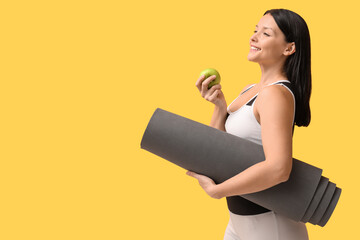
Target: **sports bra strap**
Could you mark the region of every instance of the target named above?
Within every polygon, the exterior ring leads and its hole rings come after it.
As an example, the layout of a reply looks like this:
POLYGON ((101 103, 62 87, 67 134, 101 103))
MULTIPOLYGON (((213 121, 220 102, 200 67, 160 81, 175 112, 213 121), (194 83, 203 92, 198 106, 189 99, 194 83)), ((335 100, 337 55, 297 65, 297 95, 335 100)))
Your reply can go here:
POLYGON ((246 92, 252 88, 255 84, 253 84, 250 86, 241 93, 240 95, 244 94, 246 92))
MULTIPOLYGON (((279 81, 272 84, 267 85, 269 86, 270 85, 283 84, 289 89, 292 94, 293 94, 291 89, 290 86, 291 86, 290 82, 286 80, 287 81, 279 81)), ((257 97, 258 94, 255 95, 257 96, 254 96, 252 100, 247 103, 246 105, 251 106, 252 106, 252 105, 257 97)), ((249 90, 248 88, 246 91, 249 90)))

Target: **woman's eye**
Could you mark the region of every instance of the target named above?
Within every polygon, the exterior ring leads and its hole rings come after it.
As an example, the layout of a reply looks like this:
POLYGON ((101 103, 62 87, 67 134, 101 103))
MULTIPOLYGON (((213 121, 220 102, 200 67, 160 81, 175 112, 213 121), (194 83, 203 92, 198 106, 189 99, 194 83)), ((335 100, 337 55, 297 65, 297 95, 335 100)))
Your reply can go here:
MULTIPOLYGON (((264 32, 264 35, 269 36, 270 36, 270 35, 264 32)), ((255 29, 254 33, 258 32, 256 31, 255 29)))

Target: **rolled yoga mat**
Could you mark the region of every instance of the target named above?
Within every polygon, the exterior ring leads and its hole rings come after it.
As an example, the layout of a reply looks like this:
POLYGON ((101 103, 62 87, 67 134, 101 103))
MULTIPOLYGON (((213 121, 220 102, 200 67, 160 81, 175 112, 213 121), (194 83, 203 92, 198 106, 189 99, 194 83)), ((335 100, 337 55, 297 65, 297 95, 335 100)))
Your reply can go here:
MULTIPOLYGON (((158 108, 152 116, 143 136, 141 143, 142 148, 163 158, 181 167, 210 177, 218 184, 234 176, 255 164, 265 160, 262 146, 247 140, 189 119, 158 108)), ((323 170, 293 158, 293 165, 289 180, 268 189, 255 193, 240 195, 244 198, 296 221, 309 222, 316 225, 325 226, 333 212, 340 196, 341 189, 321 175, 323 170)))

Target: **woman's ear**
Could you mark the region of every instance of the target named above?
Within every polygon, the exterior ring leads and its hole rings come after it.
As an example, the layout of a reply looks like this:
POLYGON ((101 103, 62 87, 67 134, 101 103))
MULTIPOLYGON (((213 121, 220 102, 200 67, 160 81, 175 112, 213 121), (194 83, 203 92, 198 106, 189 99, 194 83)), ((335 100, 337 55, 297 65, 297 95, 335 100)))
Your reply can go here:
POLYGON ((284 52, 284 55, 289 56, 291 55, 296 51, 295 42, 290 42, 292 43, 288 43, 286 48, 284 52))

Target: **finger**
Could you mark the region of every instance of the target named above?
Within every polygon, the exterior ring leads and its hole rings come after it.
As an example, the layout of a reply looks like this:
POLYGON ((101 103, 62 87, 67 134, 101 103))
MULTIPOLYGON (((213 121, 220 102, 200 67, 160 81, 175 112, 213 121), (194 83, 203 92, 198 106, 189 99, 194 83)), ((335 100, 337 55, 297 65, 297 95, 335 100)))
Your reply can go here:
POLYGON ((218 96, 220 92, 221 91, 217 89, 217 90, 214 91, 213 94, 210 95, 207 99, 208 101, 213 102, 218 96))
POLYGON ((217 90, 220 90, 222 88, 220 84, 215 84, 217 85, 213 85, 210 89, 209 88, 206 94, 208 97, 210 95, 217 90))
POLYGON ((201 75, 196 82, 195 86, 196 84, 196 86, 199 90, 200 92, 201 90, 201 84, 204 79, 205 79, 205 75, 201 75))
POLYGON ((207 78, 202 82, 202 87, 204 88, 205 86, 207 90, 209 88, 207 88, 209 84, 209 83, 216 79, 216 75, 212 75, 207 78))
POLYGON ((209 98, 212 94, 213 96, 213 94, 216 90, 220 90, 221 89, 221 85, 219 84, 217 84, 213 86, 206 92, 206 94, 204 98, 209 101, 209 98))
POLYGON ((209 77, 202 82, 201 87, 201 92, 202 96, 206 96, 205 95, 208 90, 208 86, 211 81, 215 80, 216 76, 214 75, 213 75, 209 77))
POLYGON ((197 178, 198 176, 198 174, 194 172, 190 171, 186 171, 188 172, 186 174, 192 177, 197 178))

